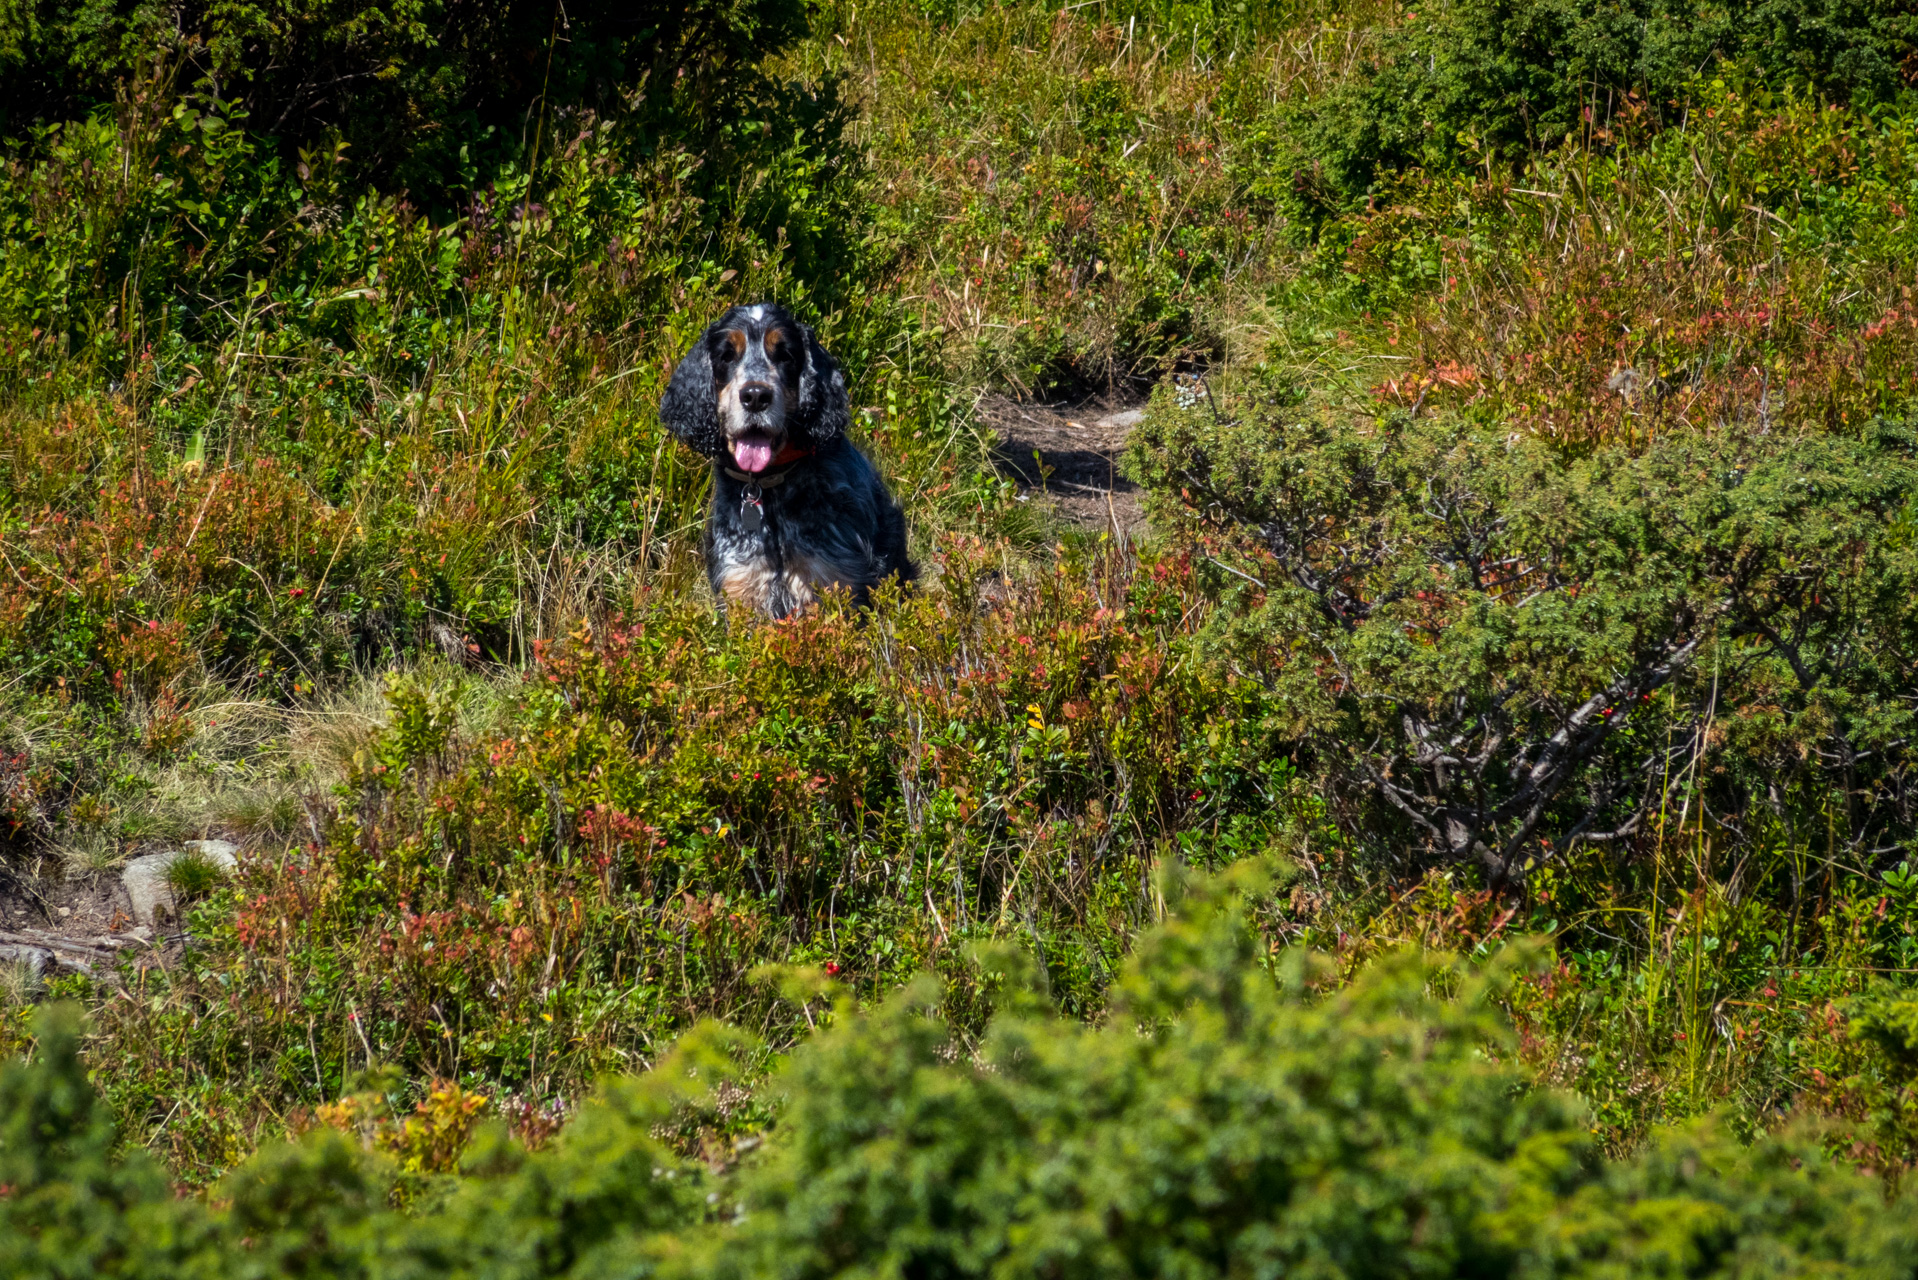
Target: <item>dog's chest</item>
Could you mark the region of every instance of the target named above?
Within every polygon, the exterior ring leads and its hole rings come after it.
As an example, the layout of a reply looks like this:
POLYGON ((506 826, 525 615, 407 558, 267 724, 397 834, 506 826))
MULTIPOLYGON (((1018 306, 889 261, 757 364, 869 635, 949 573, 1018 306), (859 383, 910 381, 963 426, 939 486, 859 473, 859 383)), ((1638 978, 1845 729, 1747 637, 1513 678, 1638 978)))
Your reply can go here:
POLYGON ((715 522, 710 547, 713 583, 731 605, 746 607, 777 618, 805 610, 815 603, 821 593, 834 586, 857 589, 865 579, 858 566, 846 564, 808 545, 798 522, 784 515, 774 503, 762 499, 760 503, 742 502, 740 509, 715 522))

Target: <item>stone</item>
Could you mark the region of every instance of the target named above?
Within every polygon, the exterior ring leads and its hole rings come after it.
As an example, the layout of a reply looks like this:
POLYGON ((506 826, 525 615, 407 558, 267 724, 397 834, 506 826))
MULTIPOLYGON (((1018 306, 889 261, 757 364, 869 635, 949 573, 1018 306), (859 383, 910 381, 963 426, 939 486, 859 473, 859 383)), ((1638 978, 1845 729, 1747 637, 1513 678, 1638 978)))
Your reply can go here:
POLYGON ((237 869, 237 857, 238 847, 231 842, 215 839, 184 841, 184 849, 196 852, 212 861, 229 875, 237 869))
POLYGON ((171 894, 166 881, 166 869, 178 854, 174 851, 143 856, 129 861, 122 872, 122 883, 128 895, 131 914, 138 923, 154 925, 161 910, 172 912, 171 894))
POLYGON ((156 853, 129 860, 123 872, 122 882, 129 899, 131 915, 140 926, 157 925, 161 913, 171 916, 176 912, 167 878, 167 871, 171 864, 187 851, 192 851, 214 863, 224 873, 230 875, 237 869, 237 846, 222 840, 185 841, 185 850, 156 853))
POLYGON ((36 985, 44 977, 47 966, 53 959, 52 952, 44 948, 23 944, 0 944, 0 964, 12 964, 22 966, 36 985))

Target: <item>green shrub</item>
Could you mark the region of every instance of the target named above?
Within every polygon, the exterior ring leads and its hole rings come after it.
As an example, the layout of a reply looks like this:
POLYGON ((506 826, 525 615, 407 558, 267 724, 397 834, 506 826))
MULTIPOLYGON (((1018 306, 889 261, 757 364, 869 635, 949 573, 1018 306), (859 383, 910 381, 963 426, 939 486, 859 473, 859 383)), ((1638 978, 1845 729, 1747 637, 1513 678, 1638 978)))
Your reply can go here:
MULTIPOLYGON (((1885 1168, 1909 1180, 1909 1160, 1905 1154, 1918 1146, 1918 1001, 1910 990, 1878 979, 1863 993, 1846 1001, 1847 1036, 1856 1051, 1835 1061, 1831 1073, 1820 1072, 1812 1092, 1819 1106, 1843 1120, 1850 1140, 1846 1153, 1867 1166, 1885 1168)), ((1894 889, 1906 887, 1909 878, 1904 868, 1886 875, 1894 889)))
POLYGON ((1918 651, 1918 551, 1908 534, 1918 490, 1909 432, 1882 422, 1866 438, 1670 431, 1649 444, 1568 447, 1449 413, 1359 419, 1299 406, 1284 385, 1252 385, 1228 398, 1226 418, 1162 395, 1131 449, 1132 472, 1155 491, 1159 517, 1219 551, 1241 552, 1239 606, 1220 619, 1222 644, 1258 669, 1336 790, 1369 792, 1402 833, 1444 861, 1474 861, 1499 885, 1585 841, 1621 841, 1661 826, 1677 792, 1699 786, 1722 823, 1742 813, 1807 833, 1827 826, 1832 788, 1850 796, 1841 838, 1868 847, 1896 842, 1908 827, 1909 655, 1918 651))
POLYGON ((1509 168, 1569 140, 1602 141, 1645 120, 1679 123, 1695 105, 1697 77, 1728 63, 1746 69, 1775 90, 1796 89, 1821 101, 1865 105, 1890 101, 1909 83, 1910 58, 1918 49, 1918 9, 1907 0, 1744 0, 1715 6, 1684 0, 1461 0, 1419 7, 1376 35, 1376 49, 1354 75, 1320 98, 1278 108, 1292 125, 1278 156, 1272 190, 1311 222, 1390 190, 1394 175, 1416 167, 1438 172, 1488 163, 1509 168))
POLYGON ((1169 847, 1204 865, 1264 852, 1317 808, 1260 724, 1258 689, 1188 652, 1193 575, 1180 560, 1141 563, 1107 548, 977 607, 984 545, 953 538, 937 561, 951 590, 889 601, 863 620, 834 609, 775 627, 718 626, 700 604, 671 594, 542 647, 534 670, 494 686, 507 707, 494 723, 455 725, 454 698, 403 682, 387 689, 385 729, 351 747, 334 797, 311 796, 290 857, 248 860, 236 898, 201 909, 194 951, 179 968, 129 975, 141 996, 100 1015, 120 1069, 106 1088, 132 1131, 167 1145, 184 1177, 212 1177, 251 1127, 337 1097, 370 1054, 415 1081, 450 1076, 480 1090, 565 1096, 706 1015, 747 1021, 779 1043, 806 1025, 806 1015, 748 980, 763 962, 834 964, 861 995, 876 999, 923 967, 951 977, 954 1018, 975 1027, 984 1016, 961 956, 969 942, 1012 933, 1038 938, 1059 1005, 1086 1016, 1100 1009, 1131 930, 1149 918, 1145 868, 1169 847), (228 1127, 215 1137, 167 1117, 182 1090, 228 1127))
MULTIPOLYGON (((1899 600, 1868 592, 1832 598, 1820 694, 1804 701, 1763 638, 1723 639, 1681 683, 1637 710, 1606 748, 1624 769, 1656 759, 1710 703, 1713 675, 1724 672, 1704 752, 1668 779, 1670 798, 1623 839, 1567 847, 1566 836, 1589 811, 1568 803, 1543 818, 1545 845, 1522 890, 1488 891, 1481 864, 1457 865, 1355 767, 1368 756, 1404 782, 1408 732, 1382 695, 1409 695, 1414 673, 1460 681, 1466 700, 1521 684, 1549 654, 1523 649, 1471 666, 1464 631, 1393 667, 1367 666, 1356 689, 1336 686, 1347 644, 1310 617, 1297 630, 1259 588, 1203 559, 1208 554, 1282 592, 1294 590, 1237 514, 1272 515, 1265 478, 1301 464, 1322 472, 1325 494, 1288 480, 1301 511, 1349 512, 1371 501, 1336 489, 1355 469, 1325 451, 1336 435, 1407 487, 1385 525, 1416 541, 1394 549, 1394 565, 1414 565, 1435 529, 1423 507, 1427 482, 1503 491, 1515 449, 1565 480, 1652 452, 1696 450, 1700 470, 1837 451, 1906 467, 1917 331, 1908 321, 1912 133, 1898 111, 1838 111, 1747 84, 1706 85, 1682 128, 1543 157, 1516 183, 1508 173, 1422 175, 1395 186, 1391 201, 1326 224, 1315 272, 1283 299, 1285 320, 1247 362, 1211 375, 1219 410, 1240 428, 1218 428, 1203 401, 1181 425, 1176 402, 1161 420, 1183 459, 1225 492, 1211 519, 1184 506, 1185 479, 1161 469, 1162 528, 1191 550, 1228 613, 1213 622, 1214 651, 1269 686, 1302 775, 1323 789, 1334 828, 1353 842, 1327 858, 1377 895, 1338 939, 1362 954, 1399 939, 1471 951, 1518 927, 1553 933, 1562 964, 1521 991, 1520 1022, 1534 1070, 1584 1096, 1611 1152, 1633 1151, 1651 1128, 1727 1104, 1739 1133, 1762 1131, 1795 1105, 1842 1118, 1833 1149, 1890 1171, 1910 1162, 1912 1133, 1881 1045, 1849 1038, 1844 1010, 1877 972, 1908 968, 1913 952, 1905 756, 1866 758, 1854 792, 1821 735, 1839 705, 1889 727, 1909 704, 1911 643, 1899 600), (1354 715, 1313 730, 1300 713, 1347 696, 1354 715), (1423 468, 1398 454, 1416 447, 1436 458, 1423 468)), ((1895 562, 1906 553, 1904 499, 1890 494, 1856 547, 1831 544, 1808 558, 1842 580, 1854 549, 1895 562)), ((1471 618, 1442 606, 1406 635, 1405 650, 1471 618)), ((1339 890, 1299 889, 1299 902, 1368 902, 1349 880, 1339 890)), ((1352 525, 1324 529, 1326 554, 1358 549, 1352 525)), ((1415 591, 1440 587, 1451 563, 1439 554, 1415 591)), ((1358 650, 1374 658, 1391 633, 1382 625, 1358 650)), ((1672 496, 1668 487, 1645 493, 1648 510, 1672 496)), ((1564 649, 1554 678, 1580 670, 1564 649)), ((1580 510, 1592 493, 1574 490, 1563 507, 1580 510)), ((1798 532, 1823 536, 1812 510, 1798 532)), ((1681 578, 1706 566, 1680 557, 1681 578)))
POLYGON ((289 162, 301 149, 348 148, 355 171, 389 191, 408 190, 439 206, 460 199, 534 144, 543 120, 589 113, 618 120, 652 147, 665 142, 726 146, 737 122, 756 124, 769 107, 778 115, 779 87, 759 71, 760 61, 805 33, 809 11, 801 0, 673 5, 574 4, 566 9, 511 0, 466 6, 419 0, 388 4, 228 3, 96 5, 66 0, 22 0, 0 14, 0 134, 19 146, 36 127, 87 117, 135 94, 175 89, 208 134, 238 127, 278 142, 289 162))
POLYGON ((0 1186, 0 1269, 13 1276, 79 1277, 123 1270, 138 1247, 133 1237, 145 1226, 157 1226, 155 1209, 168 1199, 165 1172, 142 1152, 123 1156, 114 1152, 115 1125, 87 1077, 80 1055, 81 1016, 73 1006, 55 1005, 39 1014, 34 1063, 12 1061, 0 1067, 0 1186))
MULTIPOLYGON (((1403 953, 1323 996, 1318 963, 1299 951, 1266 956, 1237 892, 1170 880, 1176 911, 1127 964, 1112 1018, 1091 1028, 1053 1013, 1019 952, 982 953, 1005 1007, 975 1051, 955 1042, 935 1011, 937 988, 914 983, 867 1013, 841 1000, 827 1028, 756 1088, 774 1119, 725 1143, 714 1125, 747 1040, 709 1028, 688 1037, 648 1075, 610 1083, 548 1147, 530 1154, 495 1128, 467 1149, 461 1178, 431 1207, 409 1217, 383 1205, 395 1168, 332 1129, 258 1154, 221 1186, 218 1208, 173 1200, 144 1158, 106 1159, 102 1113, 74 1055, 72 1023, 44 1021, 38 1060, 0 1075, 10 1117, 60 1113, 59 1123, 9 1123, 0 1150, 14 1183, 0 1202, 0 1241, 13 1275, 426 1277, 946 1275, 1221 1276, 1258 1272, 1336 1276, 1913 1276, 1914 1205, 1795 1141, 1764 1140, 1748 1151, 1726 1143, 1710 1125, 1666 1134, 1633 1161, 1603 1161, 1574 1102, 1524 1085, 1495 1003, 1523 956, 1480 967, 1403 953), (689 1127, 704 1134, 703 1159, 689 1161, 661 1141, 689 1127)), ((1239 875, 1239 888, 1263 897, 1255 876, 1239 875)))

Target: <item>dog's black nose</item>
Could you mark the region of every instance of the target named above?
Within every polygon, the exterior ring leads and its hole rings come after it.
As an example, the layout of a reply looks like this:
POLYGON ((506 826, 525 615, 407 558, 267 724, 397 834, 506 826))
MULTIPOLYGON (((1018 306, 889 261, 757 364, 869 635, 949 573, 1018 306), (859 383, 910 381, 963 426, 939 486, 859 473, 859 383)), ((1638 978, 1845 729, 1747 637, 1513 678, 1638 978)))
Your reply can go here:
POLYGON ((769 384, 762 382, 748 382, 739 389, 739 400, 743 408, 748 412, 755 413, 764 412, 772 406, 774 399, 774 390, 769 384))

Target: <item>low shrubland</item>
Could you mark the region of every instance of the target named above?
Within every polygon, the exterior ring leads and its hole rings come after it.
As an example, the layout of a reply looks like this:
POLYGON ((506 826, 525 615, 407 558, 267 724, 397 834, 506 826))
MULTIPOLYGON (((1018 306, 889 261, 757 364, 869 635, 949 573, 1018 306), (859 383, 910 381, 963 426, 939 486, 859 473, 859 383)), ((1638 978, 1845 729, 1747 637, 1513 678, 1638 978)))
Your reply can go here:
MULTIPOLYGON (((875 998, 925 967, 965 975, 958 958, 971 941, 1012 934, 1039 941, 1066 1007, 1095 1013, 1131 930, 1150 917, 1142 883, 1162 849, 1205 860, 1262 852, 1309 802, 1259 723, 1257 686, 1166 658, 1195 602, 1187 567, 1172 561, 1143 572, 1111 555, 1060 569, 1021 592, 1017 606, 981 613, 964 600, 920 595, 865 624, 831 610, 786 627, 727 635, 702 608, 668 600, 546 645, 504 725, 465 718, 458 675, 435 688, 415 677, 387 690, 387 723, 344 759, 337 800, 294 823, 307 851, 252 863, 234 890, 199 915, 208 944, 171 973, 150 972, 101 1012, 142 1061, 117 1101, 156 1123, 183 1162, 212 1142, 199 1120, 154 1110, 163 1094, 208 1098, 208 1122, 251 1124, 339 1094, 351 1077, 377 1063, 496 1082, 538 1097, 577 1090, 599 1072, 649 1057, 698 1016, 722 1016, 790 1034, 805 1018, 747 981, 755 966, 772 960, 833 965, 849 989, 875 998)), ((977 570, 978 540, 941 557, 949 580, 977 570)))
POLYGON ((195 884, 183 946, 156 963, 8 986, 4 1039, 35 1059, 8 1079, 75 1136, 0 1139, 39 1258, 93 1237, 101 1267, 288 1269, 304 1249, 325 1269, 846 1268, 1397 1266, 1431 1273, 1878 1265, 1901 1229, 1845 1165, 1899 1182, 1918 1151, 1909 976, 1918 963, 1911 804, 1914 267, 1909 20, 1896 6, 1765 4, 1620 15, 1587 7, 735 6, 642 31, 582 12, 537 89, 499 49, 529 14, 469 42, 435 9, 410 26, 212 9, 163 31, 130 10, 116 62, 54 56, 85 12, 41 5, 0 34, 8 83, 0 166, 0 646, 7 885, 93 882, 136 853, 216 834, 245 846, 237 878, 195 884), (705 477, 652 413, 672 359, 725 303, 775 296, 795 306, 847 365, 856 424, 911 516, 922 586, 770 627, 716 618, 695 565, 705 477), (1139 396, 1153 387, 1127 461, 1153 515, 1148 538, 1074 528, 993 469, 981 394, 1139 396), (1285 869, 1210 923, 1167 923, 1180 867, 1285 869), (317 90, 274 59, 412 69, 269 122, 317 90), (483 1260, 452 1224, 498 1212, 525 1222, 526 1258, 483 1260), (1355 1103, 1288 1043, 1405 1073, 1355 1103), (1195 1109, 1153 1183, 1123 1142, 1195 1109), (49 996, 87 1004, 91 1032, 36 1032, 30 1005, 49 996), (1375 1113, 1390 1132, 1361 1158, 1338 1136, 1375 1113), (164 1180, 220 1188, 209 1207, 163 1201, 164 1180), (1342 1186, 1377 1213, 1322 1220, 1342 1186), (1307 1142, 1257 1108, 1283 1093, 1307 1142))
POLYGON ((1117 973, 1107 1020, 1093 1027, 1058 1012, 1026 955, 988 948, 976 956, 1000 1006, 976 1046, 959 1041, 939 1014, 940 985, 916 982, 862 1011, 820 973, 786 975, 790 995, 833 1002, 832 1024, 759 1081, 751 1107, 776 1107, 771 1128, 752 1120, 737 1079, 757 1048, 746 1033, 702 1027, 644 1075, 609 1080, 557 1137, 535 1150, 438 1090, 391 1142, 366 1147, 330 1124, 254 1156, 220 1184, 214 1206, 174 1198, 146 1153, 116 1157, 109 1114, 87 1082, 70 1009, 44 1014, 41 1059, 0 1075, 4 1114, 0 1251, 15 1273, 51 1275, 471 1275, 1210 1274, 1300 1269, 1335 1275, 1911 1275, 1912 1213, 1908 1196, 1885 1201, 1879 1183, 1787 1137, 1742 1147, 1708 1124, 1662 1134, 1629 1162, 1603 1160, 1573 1098, 1528 1086, 1496 1004, 1525 959, 1468 967, 1438 955, 1393 954, 1345 986, 1310 953, 1269 948, 1227 885, 1166 881, 1172 912, 1117 973))

